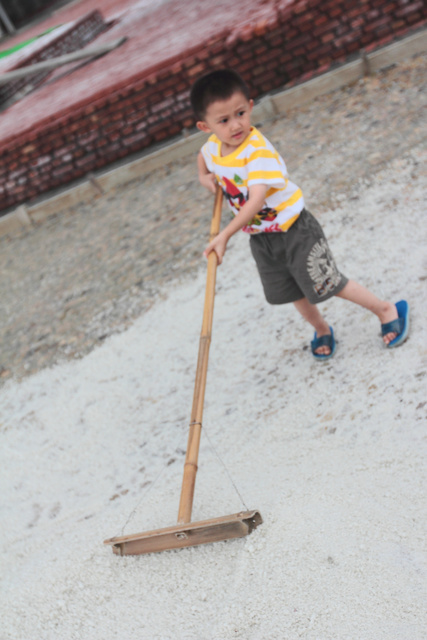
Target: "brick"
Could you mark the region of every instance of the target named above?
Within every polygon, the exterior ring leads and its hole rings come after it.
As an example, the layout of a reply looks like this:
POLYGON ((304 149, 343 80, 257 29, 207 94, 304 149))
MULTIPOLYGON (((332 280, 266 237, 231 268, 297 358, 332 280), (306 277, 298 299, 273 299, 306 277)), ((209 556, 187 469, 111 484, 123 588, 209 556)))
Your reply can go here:
POLYGON ((283 46, 284 39, 282 33, 278 34, 274 34, 276 35, 268 34, 267 39, 271 47, 276 47, 283 46))
POLYGON ((357 28, 362 26, 364 23, 365 22, 363 18, 359 17, 359 18, 353 20, 350 25, 352 29, 357 29, 357 28))
POLYGON ((158 142, 159 142, 163 140, 168 137, 168 133, 166 129, 159 131, 154 135, 154 139, 158 142))
POLYGON ((263 53, 267 51, 268 51, 268 47, 265 44, 261 43, 260 44, 256 44, 253 48, 253 52, 256 58, 257 57, 258 57, 263 53))
POLYGON ((304 34, 306 35, 301 35, 298 37, 289 41, 286 46, 290 49, 292 46, 292 49, 299 46, 303 46, 309 43, 312 39, 309 34, 304 34))
POLYGON ((206 67, 205 63, 200 63, 193 66, 188 70, 189 77, 193 78, 196 76, 201 75, 206 71, 206 67))
POLYGON ((274 49, 267 52, 258 58, 259 63, 267 64, 267 65, 276 63, 279 58, 282 52, 278 49, 274 49))
POLYGON ((300 0, 300 1, 294 4, 293 11, 294 14, 297 15, 305 12, 307 8, 308 3, 307 0, 300 0))
POLYGON ((183 67, 183 66, 182 62, 178 62, 174 64, 171 66, 170 71, 173 75, 175 75, 182 71, 183 67))
POLYGON ((187 128, 191 128, 195 123, 194 115, 193 117, 189 117, 182 120, 182 126, 187 128))
POLYGON ((293 28, 289 28, 289 29, 284 30, 284 40, 285 42, 294 38, 298 36, 300 32, 297 30, 293 28))
POLYGON ((19 196, 19 195, 24 193, 25 189, 25 188, 23 185, 19 186, 18 185, 14 187, 13 191, 14 195, 19 196))
POLYGON ((306 58, 310 61, 318 61, 323 57, 330 57, 332 52, 334 50, 332 46, 328 45, 326 46, 320 47, 317 49, 307 54, 306 58))
POLYGON ((323 36, 322 35, 321 42, 323 43, 327 43, 332 41, 335 40, 335 35, 331 32, 329 33, 328 33, 323 36))
POLYGON ((90 153, 92 154, 85 155, 79 159, 75 162, 75 166, 78 168, 86 168, 90 166, 94 161, 96 157, 95 153, 90 153))
POLYGON ((366 14, 365 14, 367 18, 368 22, 376 19, 377 18, 381 16, 380 12, 376 9, 368 11, 366 14))
POLYGON ((363 7, 356 7, 346 12, 348 13, 347 14, 347 18, 351 19, 354 18, 358 17, 362 15, 365 15, 366 9, 363 7))
POLYGON ((94 145, 96 149, 104 147, 109 144, 107 143, 109 142, 107 138, 98 138, 95 143, 95 145, 94 145))
MULTIPOLYGON (((95 112, 96 110, 96 108, 94 104, 90 104, 83 109, 83 114, 85 115, 89 115, 95 112)), ((111 101, 112 97, 108 99, 111 101)), ((119 99, 117 96, 117 100, 119 99)))
POLYGON ((171 134, 172 135, 176 135, 182 132, 182 125, 181 127, 180 123, 174 123, 170 126, 169 130, 171 134))
POLYGON ((252 60, 251 61, 239 62, 239 64, 235 66, 241 74, 245 74, 245 72, 251 72, 254 64, 252 60))
POLYGON ((398 31, 398 30, 403 28, 406 26, 406 22, 403 20, 394 20, 391 24, 391 29, 392 27, 393 31, 398 31))
POLYGON ((262 65, 260 66, 255 66, 253 69, 253 75, 256 76, 265 73, 267 69, 266 68, 266 67, 262 65))
POLYGON ((209 50, 213 56, 223 51, 224 47, 224 43, 222 38, 216 42, 214 42, 210 45, 209 46, 209 50))
POLYGON ((350 54, 360 50, 360 48, 358 42, 355 42, 347 44, 345 48, 347 53, 350 54))
POLYGON ((347 21, 347 16, 345 12, 342 8, 338 6, 339 7, 333 7, 329 9, 328 10, 328 14, 330 18, 335 18, 339 17, 339 18, 342 22, 342 20, 347 21))
POLYGON ((315 18, 315 13, 311 11, 307 11, 301 14, 296 14, 300 16, 298 17, 294 17, 292 21, 292 22, 294 26, 299 28, 303 25, 307 24, 308 23, 312 23, 315 18))
POLYGON ((304 56, 306 49, 303 47, 297 47, 296 49, 292 49, 292 51, 293 55, 298 56, 304 56))
POLYGON ((279 5, 278 10, 278 15, 279 19, 282 24, 286 24, 292 20, 293 11, 291 6, 287 3, 284 7, 279 5))
POLYGON ((56 177, 63 177, 68 174, 72 174, 74 169, 73 164, 70 164, 57 168, 52 171, 52 175, 56 177))
POLYGON ((147 137, 145 132, 140 132, 142 133, 131 135, 133 136, 128 136, 122 139, 122 142, 125 146, 140 145, 141 141, 142 141, 147 137))
POLYGON ((243 52, 242 58, 245 60, 250 60, 254 62, 256 62, 256 55, 255 57, 252 50, 249 45, 244 53, 243 52))
POLYGON ((277 75, 275 70, 270 70, 263 74, 262 78, 259 79, 262 81, 263 85, 265 85, 268 83, 277 83, 277 75))
POLYGON ((316 37, 321 35, 327 31, 331 31, 341 26, 340 22, 337 20, 331 20, 333 21, 329 21, 323 25, 318 26, 313 30, 312 34, 316 37))
POLYGON ((379 5, 381 13, 384 14, 394 13, 397 7, 396 3, 395 2, 391 2, 387 4, 380 2, 379 5))
POLYGON ((292 60, 292 55, 289 53, 284 53, 280 56, 279 61, 281 64, 285 64, 292 60))
POLYGON ((377 40, 381 40, 386 37, 392 32, 391 28, 389 24, 386 24, 375 29, 375 39, 377 40))
POLYGON ((424 8, 424 3, 420 0, 421 1, 411 3, 411 4, 396 11, 395 13, 396 17, 403 17, 408 16, 408 15, 424 8))
POLYGON ((327 23, 329 23, 329 20, 327 16, 325 15, 320 15, 315 19, 314 24, 317 28, 318 25, 319 27, 327 23))
POLYGON ((25 167, 21 167, 21 168, 9 173, 9 178, 10 180, 14 180, 18 178, 23 175, 26 171, 26 169, 25 167))
POLYGON ((255 24, 254 28, 253 29, 253 33, 254 35, 259 37, 264 35, 268 32, 269 26, 268 20, 264 19, 255 24))
POLYGON ((412 14, 407 17, 407 22, 410 24, 415 23, 421 20, 422 18, 421 14, 419 13, 414 13, 416 14, 412 14))

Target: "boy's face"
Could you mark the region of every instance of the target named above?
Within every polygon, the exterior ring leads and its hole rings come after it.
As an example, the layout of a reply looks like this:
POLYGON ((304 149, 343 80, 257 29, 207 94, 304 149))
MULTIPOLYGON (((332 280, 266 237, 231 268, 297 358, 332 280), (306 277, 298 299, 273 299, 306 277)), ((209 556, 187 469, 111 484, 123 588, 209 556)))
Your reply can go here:
POLYGON ((218 100, 212 103, 206 111, 204 120, 197 122, 197 127, 201 130, 207 133, 214 133, 223 143, 222 150, 223 156, 231 153, 240 146, 249 134, 251 126, 250 118, 253 106, 253 101, 248 99, 240 92, 236 92, 229 98, 225 100, 218 100))

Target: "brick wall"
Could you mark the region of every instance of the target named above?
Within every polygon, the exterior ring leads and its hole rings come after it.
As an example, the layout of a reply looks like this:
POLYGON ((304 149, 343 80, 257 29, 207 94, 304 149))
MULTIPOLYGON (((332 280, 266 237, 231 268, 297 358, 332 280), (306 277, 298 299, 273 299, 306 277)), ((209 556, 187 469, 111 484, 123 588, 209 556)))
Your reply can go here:
POLYGON ((57 120, 13 138, 0 150, 0 209, 4 214, 8 208, 72 181, 128 155, 180 133, 183 128, 195 125, 188 99, 191 83, 203 72, 222 66, 230 66, 240 71, 250 86, 254 97, 308 78, 350 58, 363 48, 369 50, 387 44, 427 22, 427 4, 422 0, 299 0, 290 4, 288 0, 279 0, 263 20, 255 24, 245 23, 236 31, 227 30, 205 44, 142 74, 130 84, 118 87, 72 114, 59 115, 57 120))

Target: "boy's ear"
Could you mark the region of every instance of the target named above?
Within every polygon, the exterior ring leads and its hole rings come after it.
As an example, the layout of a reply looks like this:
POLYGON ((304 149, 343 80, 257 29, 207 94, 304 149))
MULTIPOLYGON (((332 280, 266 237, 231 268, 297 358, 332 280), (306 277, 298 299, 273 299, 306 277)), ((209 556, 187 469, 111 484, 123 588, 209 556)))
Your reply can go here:
POLYGON ((210 133, 211 131, 210 127, 208 126, 206 122, 202 121, 198 121, 197 123, 196 121, 196 127, 200 130, 205 133, 210 133))

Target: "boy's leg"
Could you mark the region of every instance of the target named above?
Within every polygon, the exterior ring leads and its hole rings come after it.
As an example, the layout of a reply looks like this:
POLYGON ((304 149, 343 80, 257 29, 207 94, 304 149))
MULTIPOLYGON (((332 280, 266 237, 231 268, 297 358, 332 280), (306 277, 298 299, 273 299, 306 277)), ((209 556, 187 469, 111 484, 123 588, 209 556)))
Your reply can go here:
MULTIPOLYGON (((390 302, 381 300, 363 286, 354 281, 349 280, 342 290, 336 294, 337 296, 355 303, 369 310, 377 316, 382 324, 390 322, 398 317, 396 306, 390 302)), ((388 344, 398 335, 393 332, 383 336, 384 344, 388 344)))
MULTIPOLYGON (((309 302, 306 297, 294 302, 296 308, 306 321, 308 321, 314 328, 317 334, 317 337, 321 337, 325 335, 330 335, 330 330, 329 326, 321 314, 317 306, 309 302)), ((331 351, 329 347, 325 345, 318 347, 315 352, 320 355, 329 355, 331 351)))

